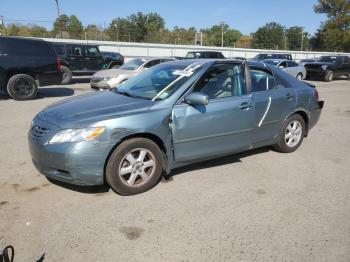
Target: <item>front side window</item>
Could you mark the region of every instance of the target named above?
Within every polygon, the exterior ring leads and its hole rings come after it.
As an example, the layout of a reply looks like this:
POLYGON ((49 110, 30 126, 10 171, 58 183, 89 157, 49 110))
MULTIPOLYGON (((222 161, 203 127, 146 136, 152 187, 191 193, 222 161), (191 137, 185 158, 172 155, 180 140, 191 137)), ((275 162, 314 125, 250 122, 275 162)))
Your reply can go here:
POLYGON ((193 91, 194 92, 200 92, 204 93, 208 95, 209 99, 214 99, 230 97, 243 95, 245 90, 244 85, 244 77, 243 68, 241 64, 223 65, 217 66, 213 69, 206 73, 197 83, 193 91))
POLYGON ((85 54, 86 56, 90 56, 94 57, 99 56, 99 50, 95 47, 85 47, 85 54))
POLYGON ((73 56, 82 56, 82 47, 80 46, 69 46, 68 49, 68 53, 73 56))
POLYGON ((144 68, 150 68, 160 63, 161 61, 158 59, 154 59, 156 60, 152 60, 148 62, 144 65, 144 68))
POLYGON ((287 63, 289 68, 290 67, 295 67, 299 65, 295 62, 293 61, 288 61, 287 63))
POLYGON ((136 59, 132 59, 125 63, 120 67, 119 68, 119 69, 124 70, 135 70, 137 69, 147 61, 146 59, 138 58, 134 58, 136 59))
POLYGON ((260 69, 250 69, 250 73, 252 89, 252 92, 258 92, 270 90, 275 88, 275 81, 273 76, 270 72, 260 69))

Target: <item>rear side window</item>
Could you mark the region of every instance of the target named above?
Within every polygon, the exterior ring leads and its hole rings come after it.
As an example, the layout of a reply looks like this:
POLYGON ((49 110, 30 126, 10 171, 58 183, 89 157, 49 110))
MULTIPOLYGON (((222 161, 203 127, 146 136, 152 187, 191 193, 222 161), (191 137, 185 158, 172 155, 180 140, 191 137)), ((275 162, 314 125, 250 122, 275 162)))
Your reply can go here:
POLYGON ((91 56, 95 57, 100 55, 99 50, 98 51, 97 47, 87 47, 89 46, 85 47, 85 55, 87 56, 91 56))
POLYGON ((64 55, 65 53, 65 46, 63 45, 57 45, 55 44, 53 45, 58 55, 64 55))
POLYGON ((46 57, 56 57, 56 54, 51 44, 47 42, 43 41, 29 40, 20 39, 0 38, 0 52, 9 56, 33 57, 41 58, 46 57))
POLYGON ((70 45, 68 46, 67 47, 67 52, 69 55, 76 56, 82 56, 83 53, 82 46, 78 45, 70 45))
POLYGON ((275 88, 275 81, 273 75, 269 72, 262 69, 258 69, 252 68, 254 69, 250 69, 250 73, 252 89, 252 92, 259 92, 264 91, 271 90, 275 88))

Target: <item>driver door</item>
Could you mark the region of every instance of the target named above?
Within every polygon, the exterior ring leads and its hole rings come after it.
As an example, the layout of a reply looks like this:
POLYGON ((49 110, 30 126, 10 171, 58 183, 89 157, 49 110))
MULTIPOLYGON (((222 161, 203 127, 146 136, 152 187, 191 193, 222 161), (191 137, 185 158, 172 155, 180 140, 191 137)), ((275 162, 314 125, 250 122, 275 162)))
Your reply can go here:
POLYGON ((254 119, 254 108, 251 96, 245 94, 245 84, 243 72, 243 68, 241 64, 222 64, 209 69, 196 84, 192 92, 201 92, 208 95, 209 99, 208 105, 190 105, 183 102, 175 105, 172 112, 172 119, 171 126, 173 138, 174 153, 176 162, 184 162, 199 159, 209 158, 215 156, 228 154, 232 152, 249 149, 251 144, 251 135, 254 119))

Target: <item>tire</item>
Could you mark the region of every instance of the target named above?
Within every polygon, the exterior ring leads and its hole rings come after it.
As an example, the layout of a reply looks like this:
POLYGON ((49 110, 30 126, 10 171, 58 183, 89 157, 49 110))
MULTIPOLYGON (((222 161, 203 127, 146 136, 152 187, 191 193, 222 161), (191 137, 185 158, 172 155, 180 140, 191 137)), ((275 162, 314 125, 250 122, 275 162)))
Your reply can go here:
POLYGON ((157 144, 150 140, 145 138, 133 138, 123 142, 114 150, 109 159, 106 166, 106 180, 109 186, 116 192, 122 195, 135 195, 147 191, 157 184, 161 176, 163 168, 163 154, 157 144), (141 152, 143 152, 143 157, 142 159, 141 152))
POLYGON ((71 70, 67 67, 65 66, 61 66, 60 69, 63 75, 62 78, 62 82, 60 83, 65 85, 71 83, 72 79, 72 75, 73 75, 71 70))
POLYGON ((329 69, 326 73, 324 80, 327 82, 331 82, 334 78, 334 72, 330 70, 329 69))
POLYGON ((303 79, 303 74, 302 73, 298 73, 296 77, 299 81, 302 81, 303 79))
POLYGON ((15 75, 10 78, 7 84, 7 93, 14 99, 18 101, 30 100, 35 98, 37 94, 38 90, 38 85, 33 77, 30 76, 25 74, 17 74, 19 75, 15 75))
POLYGON ((298 114, 293 114, 286 120, 280 131, 278 138, 277 144, 274 145, 274 148, 279 152, 285 153, 289 153, 293 152, 298 149, 298 148, 301 144, 304 138, 306 130, 306 127, 305 122, 302 116, 298 114), (293 130, 294 127, 299 128, 301 129, 297 129, 293 130), (290 132, 293 131, 293 133, 290 132))

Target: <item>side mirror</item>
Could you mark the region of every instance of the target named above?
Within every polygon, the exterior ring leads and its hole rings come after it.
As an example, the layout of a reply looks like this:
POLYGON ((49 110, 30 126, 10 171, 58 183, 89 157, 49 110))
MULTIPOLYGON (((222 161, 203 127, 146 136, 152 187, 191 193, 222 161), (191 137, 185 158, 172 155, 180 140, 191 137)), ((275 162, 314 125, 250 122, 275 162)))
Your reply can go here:
POLYGON ((193 105, 204 105, 204 106, 208 105, 209 101, 209 99, 208 95, 205 94, 200 92, 194 92, 190 94, 185 98, 185 102, 188 104, 193 105))

